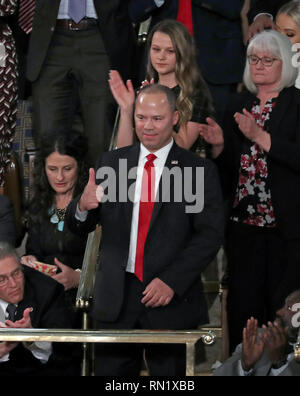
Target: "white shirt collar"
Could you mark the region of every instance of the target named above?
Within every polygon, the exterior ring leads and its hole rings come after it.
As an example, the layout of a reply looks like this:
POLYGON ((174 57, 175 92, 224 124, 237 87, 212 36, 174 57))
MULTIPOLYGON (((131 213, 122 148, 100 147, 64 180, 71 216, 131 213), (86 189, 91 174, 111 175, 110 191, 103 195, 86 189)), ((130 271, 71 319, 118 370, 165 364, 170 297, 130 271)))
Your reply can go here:
MULTIPOLYGON (((174 139, 172 138, 171 142, 165 146, 158 150, 153 153, 159 160, 165 162, 174 143, 174 139)), ((141 143, 140 146, 140 160, 145 160, 146 158, 151 152, 141 143)))

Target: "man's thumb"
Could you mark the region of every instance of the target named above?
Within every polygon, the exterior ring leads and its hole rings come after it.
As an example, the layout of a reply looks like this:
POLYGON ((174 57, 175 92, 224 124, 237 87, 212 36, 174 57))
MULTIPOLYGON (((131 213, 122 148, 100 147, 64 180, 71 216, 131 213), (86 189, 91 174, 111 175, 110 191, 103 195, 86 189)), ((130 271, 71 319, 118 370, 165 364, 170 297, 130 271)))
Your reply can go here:
POLYGON ((89 171, 89 178, 88 183, 89 185, 93 185, 97 184, 95 182, 95 170, 92 168, 90 168, 89 171))

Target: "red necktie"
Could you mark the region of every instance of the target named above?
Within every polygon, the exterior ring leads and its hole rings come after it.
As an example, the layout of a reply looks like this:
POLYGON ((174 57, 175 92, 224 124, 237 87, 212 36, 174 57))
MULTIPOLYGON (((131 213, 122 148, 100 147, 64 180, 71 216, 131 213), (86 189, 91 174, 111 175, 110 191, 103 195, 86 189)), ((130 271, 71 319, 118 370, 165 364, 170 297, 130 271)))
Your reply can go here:
POLYGON ((140 203, 139 212, 138 233, 137 240, 137 244, 135 266, 135 274, 142 283, 143 279, 143 265, 144 249, 147 236, 152 215, 155 197, 155 169, 153 161, 157 158, 154 154, 149 154, 147 157, 148 161, 146 163, 144 167, 142 182, 140 203))
POLYGON ((191 0, 178 0, 178 11, 177 20, 186 26, 192 36, 193 36, 193 24, 192 11, 192 7, 191 0))
POLYGON ((24 32, 28 34, 32 31, 32 26, 35 9, 35 0, 20 0, 19 14, 19 18, 18 19, 19 25, 24 32))

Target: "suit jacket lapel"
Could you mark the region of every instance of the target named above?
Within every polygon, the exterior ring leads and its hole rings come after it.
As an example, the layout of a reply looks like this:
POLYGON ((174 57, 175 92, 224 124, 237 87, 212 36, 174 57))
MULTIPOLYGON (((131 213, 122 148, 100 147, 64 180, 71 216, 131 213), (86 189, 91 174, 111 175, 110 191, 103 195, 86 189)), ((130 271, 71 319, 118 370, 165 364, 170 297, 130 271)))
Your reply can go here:
POLYGON ((140 149, 140 143, 131 147, 130 152, 127 157, 127 170, 128 176, 130 173, 130 180, 127 175, 127 191, 130 192, 130 197, 128 197, 127 201, 124 205, 124 212, 126 224, 129 233, 130 233, 131 227, 133 207, 133 203, 137 173, 137 168, 139 159, 140 149))
POLYGON ((37 327, 37 324, 34 319, 36 317, 37 309, 36 303, 35 303, 33 294, 31 289, 28 285, 28 281, 26 279, 26 275, 25 277, 25 284, 24 297, 23 299, 18 305, 16 313, 16 320, 22 320, 25 309, 29 308, 33 308, 33 311, 31 315, 31 319, 33 327, 37 327))
POLYGON ((292 97, 290 93, 292 89, 284 89, 280 94, 280 95, 276 100, 276 104, 273 112, 270 119, 269 128, 268 132, 273 136, 277 135, 280 131, 279 126, 281 123, 281 121, 284 117, 290 106, 290 103, 292 99, 292 97))

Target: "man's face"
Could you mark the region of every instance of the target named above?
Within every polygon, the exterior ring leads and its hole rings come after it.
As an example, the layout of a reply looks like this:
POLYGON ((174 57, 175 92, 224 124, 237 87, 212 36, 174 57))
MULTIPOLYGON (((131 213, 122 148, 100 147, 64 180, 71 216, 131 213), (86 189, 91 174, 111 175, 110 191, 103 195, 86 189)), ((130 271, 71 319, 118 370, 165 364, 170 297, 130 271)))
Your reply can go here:
POLYGON ((150 152, 154 152, 160 149, 170 143, 172 136, 174 127, 178 121, 178 113, 171 110, 166 96, 163 92, 153 93, 149 93, 145 92, 140 94, 137 100, 134 117, 135 117, 135 124, 137 136, 141 142, 150 152))
POLYGON ((0 261, 0 299, 1 299, 9 303, 16 304, 20 302, 23 298, 24 294, 24 278, 21 266, 18 262, 12 255, 1 260, 0 261))
POLYGON ((299 294, 294 294, 296 295, 291 295, 286 299, 285 304, 281 309, 276 312, 277 319, 280 323, 282 327, 285 327, 291 329, 293 326, 293 317, 295 320, 296 316, 295 315, 299 316, 300 315, 296 312, 299 312, 300 296, 299 294))

